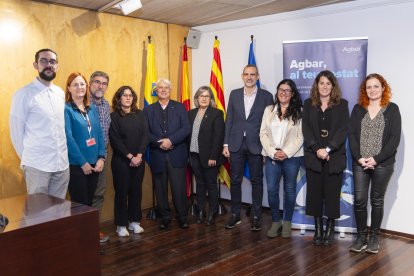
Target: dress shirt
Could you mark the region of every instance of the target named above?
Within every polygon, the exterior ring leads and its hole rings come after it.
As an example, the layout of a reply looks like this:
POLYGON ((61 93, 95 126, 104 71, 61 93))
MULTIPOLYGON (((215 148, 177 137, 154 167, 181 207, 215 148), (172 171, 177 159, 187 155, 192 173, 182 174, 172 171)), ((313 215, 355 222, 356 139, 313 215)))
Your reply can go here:
POLYGON ((28 166, 46 172, 53 172, 62 171, 68 168, 68 155, 65 131, 64 110, 64 93, 62 89, 54 85, 47 87, 37 79, 31 82, 31 83, 20 89, 14 94, 11 107, 10 116, 10 131, 12 143, 17 153, 21 160, 21 166, 28 166))
POLYGON ((257 93, 257 87, 255 87, 254 90, 250 96, 246 93, 246 89, 244 89, 244 104, 246 119, 249 117, 251 109, 252 109, 257 93))
POLYGON ((105 146, 107 146, 109 141, 109 134, 108 134, 111 121, 110 112, 110 107, 108 101, 102 97, 100 101, 97 99, 91 94, 91 95, 90 99, 92 104, 95 106, 98 113, 100 123, 103 133, 105 146))

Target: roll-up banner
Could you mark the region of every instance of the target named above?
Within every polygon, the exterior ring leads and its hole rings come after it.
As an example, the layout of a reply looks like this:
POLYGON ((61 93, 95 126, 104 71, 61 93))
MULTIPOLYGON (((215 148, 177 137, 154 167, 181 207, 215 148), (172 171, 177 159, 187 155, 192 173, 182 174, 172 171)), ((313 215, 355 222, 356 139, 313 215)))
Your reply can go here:
MULTIPOLYGON (((342 95, 349 103, 349 109, 351 113, 353 107, 357 102, 359 87, 366 75, 368 38, 365 37, 361 38, 345 38, 298 41, 283 41, 283 72, 284 78, 289 78, 295 81, 303 101, 309 97, 311 87, 318 73, 323 70, 329 70, 333 72, 337 78, 342 91, 342 95)), ((353 192, 352 159, 347 144, 347 167, 344 173, 342 191, 340 203, 341 211, 341 215, 336 224, 336 229, 342 233, 347 232, 355 232, 355 226, 353 210, 353 192)), ((304 166, 299 171, 298 179, 296 203, 293 219, 293 227, 300 229, 314 229, 314 222, 313 217, 306 216, 305 212, 306 204, 306 176, 304 166)))

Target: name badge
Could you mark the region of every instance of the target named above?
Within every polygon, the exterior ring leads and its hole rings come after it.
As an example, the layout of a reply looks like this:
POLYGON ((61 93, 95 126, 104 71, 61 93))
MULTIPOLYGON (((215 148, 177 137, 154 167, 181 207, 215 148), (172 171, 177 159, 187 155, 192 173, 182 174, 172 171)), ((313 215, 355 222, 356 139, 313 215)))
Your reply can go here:
POLYGON ((89 138, 91 139, 87 139, 86 142, 87 146, 89 147, 95 145, 96 145, 96 143, 95 138, 89 138))

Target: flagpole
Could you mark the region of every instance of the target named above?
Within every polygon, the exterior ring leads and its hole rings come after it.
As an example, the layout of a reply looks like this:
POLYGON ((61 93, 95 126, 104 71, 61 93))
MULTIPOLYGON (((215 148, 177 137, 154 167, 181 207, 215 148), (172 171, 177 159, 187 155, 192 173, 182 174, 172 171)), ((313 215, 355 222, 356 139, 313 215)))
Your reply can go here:
MULTIPOLYGON (((197 212, 203 211, 197 209, 197 205, 195 204, 194 203, 194 184, 192 175, 192 171, 190 165, 189 167, 188 165, 187 170, 190 170, 190 199, 189 197, 190 201, 188 212, 189 215, 195 216, 199 213, 197 212)), ((184 45, 187 46, 187 37, 184 37, 184 45)), ((182 99, 182 95, 181 93, 181 97, 182 99)))
MULTIPOLYGON (((152 208, 148 211, 147 218, 153 220, 155 220, 157 217, 156 203, 155 194, 154 180, 152 176, 152 208)), ((148 36, 148 44, 151 44, 151 36, 148 36)), ((147 58, 148 60, 148 57, 147 58)), ((145 99, 145 96, 144 97, 145 99)), ((149 156, 148 157, 149 159, 149 156)))

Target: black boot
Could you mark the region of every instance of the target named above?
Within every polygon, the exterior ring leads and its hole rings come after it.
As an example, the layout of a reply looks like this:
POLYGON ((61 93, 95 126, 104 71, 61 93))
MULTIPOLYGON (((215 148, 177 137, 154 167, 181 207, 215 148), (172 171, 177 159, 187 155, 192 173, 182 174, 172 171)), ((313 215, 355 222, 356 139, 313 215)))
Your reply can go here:
POLYGON ((357 239, 354 242, 349 249, 350 251, 359 253, 367 248, 367 229, 360 231, 358 231, 357 239))
POLYGON ((379 231, 371 231, 369 239, 367 244, 366 251, 368 253, 370 253, 377 254, 379 251, 378 232, 379 231))
POLYGON ((358 233, 357 238, 354 242, 349 248, 350 251, 355 252, 359 252, 357 253, 364 251, 367 247, 367 236, 368 232, 367 227, 367 211, 366 209, 354 207, 355 209, 355 219, 358 233))
POLYGON ((370 235, 368 240, 368 244, 366 250, 367 254, 368 253, 378 254, 379 248, 378 235, 382 220, 383 216, 383 208, 373 207, 372 206, 371 213, 371 229, 370 235))
POLYGON ((214 223, 214 221, 216 216, 216 212, 214 212, 210 211, 208 215, 207 223, 205 223, 209 226, 213 225, 214 223))
POLYGON ((198 224, 202 224, 204 221, 205 216, 205 212, 204 211, 200 211, 197 216, 197 218, 196 223, 198 224))
POLYGON ((326 245, 330 245, 332 244, 334 240, 335 226, 335 219, 331 218, 328 218, 326 224, 326 230, 324 234, 323 240, 323 244, 326 245))
POLYGON ((315 232, 313 240, 313 243, 318 246, 322 245, 323 243, 323 227, 322 218, 320 217, 314 217, 315 228, 315 232))

